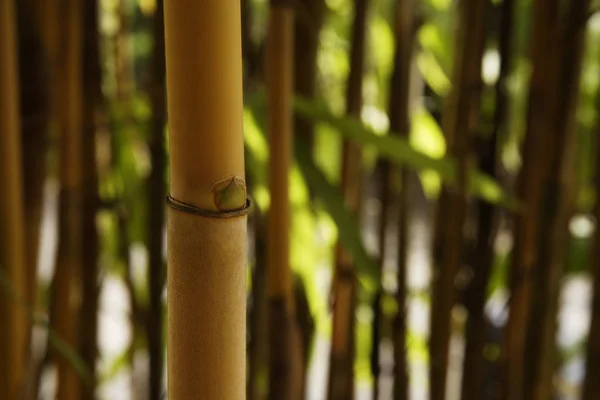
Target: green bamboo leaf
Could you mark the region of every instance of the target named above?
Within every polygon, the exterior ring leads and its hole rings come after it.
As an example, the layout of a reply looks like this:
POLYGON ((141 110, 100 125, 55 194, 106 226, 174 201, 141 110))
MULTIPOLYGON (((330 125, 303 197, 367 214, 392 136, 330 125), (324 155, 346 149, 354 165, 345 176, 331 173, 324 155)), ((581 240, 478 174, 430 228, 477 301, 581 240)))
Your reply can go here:
POLYGON ((322 171, 314 164, 310 149, 303 139, 297 137, 295 141, 294 152, 297 164, 305 179, 315 195, 321 200, 327 212, 333 219, 337 227, 339 240, 354 259, 363 288, 370 292, 375 288, 375 283, 379 281, 379 269, 377 264, 368 254, 363 244, 357 219, 347 207, 338 189, 329 183, 322 171))
MULTIPOLYGON (((309 119, 329 124, 337 130, 342 136, 359 144, 373 146, 380 156, 397 165, 403 165, 416 170, 433 170, 448 184, 452 185, 456 183, 457 167, 455 160, 449 157, 439 158, 434 158, 414 149, 406 139, 396 134, 380 135, 372 129, 366 126, 359 120, 354 118, 337 116, 326 107, 296 95, 294 102, 294 109, 300 115, 309 119)), ((505 193, 501 185, 490 176, 479 171, 472 171, 471 176, 470 189, 471 193, 493 204, 497 204, 517 212, 520 206, 519 201, 505 193)))
POLYGON ((32 309, 28 306, 23 298, 22 294, 18 293, 11 281, 6 275, 5 271, 0 265, 0 287, 4 293, 12 301, 20 307, 27 317, 31 324, 40 326, 47 330, 49 343, 53 347, 64 357, 82 379, 87 386, 92 386, 92 378, 91 371, 78 353, 67 343, 59 335, 49 324, 46 320, 36 315, 32 309))

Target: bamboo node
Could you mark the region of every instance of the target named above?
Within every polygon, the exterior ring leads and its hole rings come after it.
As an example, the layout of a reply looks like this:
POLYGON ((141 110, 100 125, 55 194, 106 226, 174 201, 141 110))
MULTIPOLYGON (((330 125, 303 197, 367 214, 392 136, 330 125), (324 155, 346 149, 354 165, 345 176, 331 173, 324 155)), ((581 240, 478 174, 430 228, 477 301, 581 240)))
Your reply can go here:
POLYGON ((201 216, 208 218, 232 218, 247 215, 251 208, 251 203, 249 199, 246 199, 244 206, 236 210, 219 211, 211 210, 204 210, 190 204, 182 202, 174 198, 169 194, 166 198, 166 202, 168 206, 175 210, 186 213, 201 216))

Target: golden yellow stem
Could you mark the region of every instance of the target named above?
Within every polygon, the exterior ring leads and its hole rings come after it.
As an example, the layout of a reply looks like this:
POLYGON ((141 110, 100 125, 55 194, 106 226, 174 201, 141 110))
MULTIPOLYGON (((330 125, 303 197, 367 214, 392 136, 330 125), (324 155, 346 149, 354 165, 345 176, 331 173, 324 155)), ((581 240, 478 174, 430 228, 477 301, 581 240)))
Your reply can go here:
POLYGON ((176 0, 164 2, 171 181, 170 194, 175 199, 175 206, 169 209, 167 226, 168 246, 168 397, 175 400, 196 399, 240 400, 245 398, 245 315, 246 216, 243 212, 236 216, 227 212, 245 207, 245 193, 242 118, 242 84, 240 2, 235 0, 176 0), (195 215, 184 210, 177 201, 204 211, 204 215, 195 215))

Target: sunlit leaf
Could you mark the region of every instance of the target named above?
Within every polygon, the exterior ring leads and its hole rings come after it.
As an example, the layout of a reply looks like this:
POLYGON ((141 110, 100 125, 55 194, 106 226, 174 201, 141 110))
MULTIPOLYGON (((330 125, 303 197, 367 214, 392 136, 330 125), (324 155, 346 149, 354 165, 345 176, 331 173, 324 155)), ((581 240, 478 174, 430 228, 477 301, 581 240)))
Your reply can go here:
MULTIPOLYGON (((294 107, 296 112, 306 118, 331 124, 343 136, 362 145, 369 145, 375 147, 381 156, 398 165, 403 165, 416 170, 434 170, 447 183, 451 185, 455 183, 457 170, 456 162, 449 157, 439 158, 434 158, 414 149, 407 140, 394 134, 380 136, 356 119, 347 117, 340 117, 334 114, 323 105, 319 105, 297 96, 294 103, 294 107)), ((505 193, 500 184, 488 175, 475 170, 471 175, 470 191, 482 199, 514 210, 518 208, 519 202, 505 193)))

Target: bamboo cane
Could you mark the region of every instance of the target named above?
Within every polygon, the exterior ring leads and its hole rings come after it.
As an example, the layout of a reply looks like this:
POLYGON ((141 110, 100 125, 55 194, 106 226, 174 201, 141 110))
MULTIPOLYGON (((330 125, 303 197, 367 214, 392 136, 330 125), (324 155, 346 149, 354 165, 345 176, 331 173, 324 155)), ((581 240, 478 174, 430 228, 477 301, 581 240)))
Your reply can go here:
MULTIPOLYGON (((24 243, 22 196, 20 127, 18 106, 19 100, 17 84, 18 80, 15 28, 15 10, 13 0, 0 3, 0 56, 2 60, 0 71, 0 186, 0 271, 10 283, 12 291, 21 297, 26 294, 25 270, 26 266, 24 243)), ((23 397, 22 386, 25 375, 26 335, 26 325, 25 314, 18 307, 13 296, 6 291, 10 288, 1 287, 0 295, 0 398, 12 399, 23 397)))
POLYGON ((242 84, 240 2, 235 0, 172 0, 164 3, 171 184, 167 227, 168 245, 168 397, 175 400, 200 399, 238 400, 245 398, 245 318, 246 206, 242 122, 242 84))
MULTIPOLYGON (((330 359, 330 366, 328 390, 328 398, 332 400, 353 398, 354 394, 355 316, 357 285, 357 280, 355 268, 351 257, 347 251, 338 243, 336 251, 336 267, 332 290, 334 298, 334 305, 332 319, 332 347, 330 359)), ((355 0, 354 5, 354 18, 350 59, 350 72, 348 78, 346 101, 346 111, 348 115, 359 118, 362 107, 362 81, 364 72, 365 54, 365 39, 368 4, 367 0, 355 0)), ((360 208, 360 188, 362 153, 360 147, 346 140, 343 145, 342 178, 342 189, 345 201, 349 208, 358 216, 360 208)))
POLYGON ((293 34, 293 9, 290 1, 271 1, 267 53, 268 105, 269 114, 268 125, 270 148, 269 173, 269 186, 271 194, 271 200, 268 218, 268 246, 267 250, 268 264, 269 322, 271 335, 270 339, 269 398, 274 400, 293 399, 299 398, 301 374, 298 363, 299 357, 291 272, 289 262, 289 245, 290 213, 288 189, 292 147, 292 112, 293 60, 292 56, 293 34))

